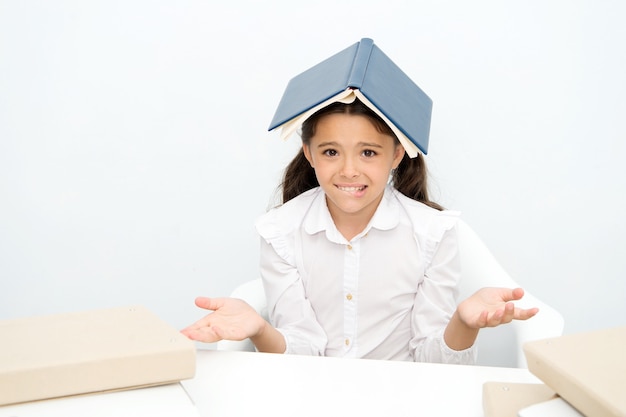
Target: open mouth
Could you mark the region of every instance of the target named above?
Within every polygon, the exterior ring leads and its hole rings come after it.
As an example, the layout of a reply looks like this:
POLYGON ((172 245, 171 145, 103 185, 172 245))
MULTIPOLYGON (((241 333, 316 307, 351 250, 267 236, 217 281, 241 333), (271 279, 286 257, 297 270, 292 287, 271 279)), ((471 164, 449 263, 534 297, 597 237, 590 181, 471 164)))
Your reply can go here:
POLYGON ((338 189, 342 191, 349 192, 359 192, 364 190, 367 186, 363 185, 359 186, 337 186, 338 189))

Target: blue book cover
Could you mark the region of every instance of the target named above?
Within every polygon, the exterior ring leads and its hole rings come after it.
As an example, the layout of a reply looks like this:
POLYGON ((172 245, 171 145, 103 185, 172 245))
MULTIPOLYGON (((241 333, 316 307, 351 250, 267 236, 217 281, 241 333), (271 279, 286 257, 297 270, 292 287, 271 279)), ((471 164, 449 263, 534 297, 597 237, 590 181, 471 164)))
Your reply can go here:
POLYGON ((360 99, 388 123, 406 149, 410 156, 414 157, 418 151, 427 154, 432 110, 432 100, 368 37, 356 43, 303 72, 290 80, 282 97, 270 125, 269 130, 288 126, 288 132, 292 132, 298 125, 314 112, 335 101, 351 102, 355 97, 360 99))

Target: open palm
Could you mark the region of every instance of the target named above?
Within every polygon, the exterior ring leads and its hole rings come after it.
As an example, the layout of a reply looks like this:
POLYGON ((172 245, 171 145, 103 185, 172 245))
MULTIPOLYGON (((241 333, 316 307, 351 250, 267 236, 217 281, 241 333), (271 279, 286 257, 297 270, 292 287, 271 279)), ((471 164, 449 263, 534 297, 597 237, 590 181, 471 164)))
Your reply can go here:
POLYGON ((207 343, 211 343, 223 340, 242 340, 257 335, 263 326, 264 320, 252 307, 242 300, 234 298, 216 298, 198 297, 195 301, 196 306, 213 312, 180 331, 191 339, 207 343))
POLYGON ((524 309, 516 307, 513 302, 522 298, 524 294, 523 289, 519 288, 514 289, 502 288, 482 288, 465 300, 459 304, 457 309, 460 318, 468 327, 476 329, 487 327, 493 327, 510 322, 513 320, 525 320, 532 317, 538 312, 538 308, 524 309))

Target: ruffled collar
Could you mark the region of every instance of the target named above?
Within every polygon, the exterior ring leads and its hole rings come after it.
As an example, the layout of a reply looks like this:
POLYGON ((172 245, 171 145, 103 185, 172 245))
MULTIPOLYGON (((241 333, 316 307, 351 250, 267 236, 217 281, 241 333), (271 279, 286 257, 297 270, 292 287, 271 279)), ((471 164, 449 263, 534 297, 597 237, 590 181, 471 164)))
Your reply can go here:
MULTIPOLYGON (((322 189, 319 187, 314 190, 316 195, 304 219, 304 229, 307 233, 312 235, 320 232, 325 231, 328 239, 331 241, 342 244, 349 243, 337 229, 330 214, 326 201, 326 196, 322 189)), ((385 188, 383 197, 377 209, 369 223, 364 230, 352 239, 353 241, 365 235, 373 228, 380 230, 389 230, 395 228, 399 223, 400 204, 395 194, 397 192, 390 184, 385 188)))

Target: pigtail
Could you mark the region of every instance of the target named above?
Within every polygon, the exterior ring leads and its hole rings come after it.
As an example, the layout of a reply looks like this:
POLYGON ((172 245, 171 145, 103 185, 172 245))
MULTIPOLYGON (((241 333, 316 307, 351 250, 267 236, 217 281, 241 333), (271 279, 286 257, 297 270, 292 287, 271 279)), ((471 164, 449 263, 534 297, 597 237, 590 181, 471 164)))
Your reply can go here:
POLYGON ((306 158, 301 147, 298 153, 285 169, 281 185, 282 193, 282 202, 285 203, 304 192, 316 187, 319 186, 314 170, 306 158))
POLYGON ((394 171, 392 178, 394 187, 401 193, 410 198, 423 203, 438 210, 444 210, 442 206, 430 200, 428 196, 428 186, 427 181, 428 173, 423 155, 420 152, 415 158, 411 158, 405 153, 403 158, 398 166, 394 171))

